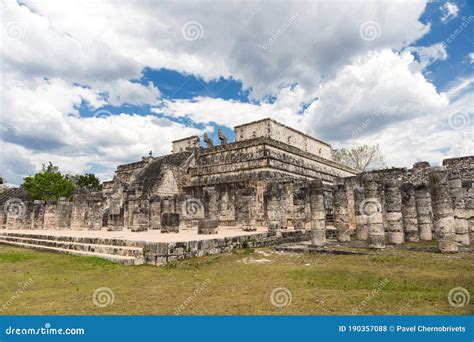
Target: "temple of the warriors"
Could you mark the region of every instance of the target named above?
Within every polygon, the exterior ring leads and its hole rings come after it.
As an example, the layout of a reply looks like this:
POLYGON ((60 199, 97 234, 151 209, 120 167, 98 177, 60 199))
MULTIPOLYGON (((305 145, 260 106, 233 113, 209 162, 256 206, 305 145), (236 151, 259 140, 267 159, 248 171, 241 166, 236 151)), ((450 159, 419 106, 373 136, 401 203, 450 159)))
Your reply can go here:
POLYGON ((103 183, 103 191, 109 211, 105 221, 109 230, 129 229, 135 231, 162 228, 161 214, 165 212, 179 213, 181 227, 191 227, 208 212, 220 226, 241 226, 247 230, 253 230, 257 226, 268 226, 268 194, 273 184, 278 183, 279 208, 282 212, 283 226, 291 225, 300 228, 309 227, 309 202, 305 200, 308 195, 308 181, 321 179, 326 192, 330 192, 335 178, 354 176, 359 172, 332 160, 331 146, 325 143, 270 119, 266 119, 235 127, 235 142, 229 143, 224 135, 219 131, 219 143, 215 143, 206 134, 204 138, 205 148, 200 147, 200 137, 194 136, 174 141, 171 154, 159 157, 145 157, 139 162, 118 166, 113 181, 103 183))
POLYGON ((382 250, 389 244, 395 246, 403 243, 436 240, 436 251, 452 253, 468 248, 474 239, 474 156, 445 159, 442 166, 431 166, 426 162, 416 162, 412 169, 394 168, 361 172, 333 161, 331 145, 270 119, 264 119, 235 127, 235 141, 230 143, 222 131, 217 132, 219 141, 213 141, 206 133, 202 138, 193 136, 174 141, 170 154, 157 157, 147 156, 136 162, 118 166, 113 180, 103 183, 102 193, 77 190, 71 200, 64 198, 49 202, 29 200, 22 188, 9 190, 0 195, 0 202, 4 210, 0 211, 0 243, 82 255, 94 255, 126 264, 160 264, 188 257, 226 252, 238 247, 261 246, 286 242, 306 242, 310 248, 317 250, 336 244, 355 244, 360 247, 382 250))

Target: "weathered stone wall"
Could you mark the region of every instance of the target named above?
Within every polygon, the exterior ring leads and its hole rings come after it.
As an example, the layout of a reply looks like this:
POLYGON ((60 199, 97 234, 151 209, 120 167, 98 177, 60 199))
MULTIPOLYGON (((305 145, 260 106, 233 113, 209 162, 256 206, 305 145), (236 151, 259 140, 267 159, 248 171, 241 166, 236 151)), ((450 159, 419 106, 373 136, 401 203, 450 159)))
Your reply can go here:
POLYGON ((199 144, 200 140, 198 136, 193 136, 189 137, 173 141, 172 144, 172 153, 176 153, 181 152, 188 150, 192 150, 194 148, 199 148, 199 144))
POLYGON ((268 138, 288 144, 326 159, 332 160, 331 146, 310 136, 270 119, 266 119, 234 127, 235 131, 236 142, 246 140, 264 137, 268 138))

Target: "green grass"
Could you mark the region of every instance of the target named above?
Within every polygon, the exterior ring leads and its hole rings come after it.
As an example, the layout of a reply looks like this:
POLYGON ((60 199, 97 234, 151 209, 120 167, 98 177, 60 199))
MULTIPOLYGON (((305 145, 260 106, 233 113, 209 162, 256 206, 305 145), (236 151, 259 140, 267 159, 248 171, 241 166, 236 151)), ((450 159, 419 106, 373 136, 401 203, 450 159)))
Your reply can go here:
POLYGON ((472 302, 460 308, 451 307, 447 302, 448 292, 455 287, 463 287, 469 290, 474 298, 474 253, 462 253, 451 255, 392 249, 360 255, 307 255, 274 253, 271 249, 246 249, 231 253, 185 260, 162 267, 144 266, 129 267, 115 264, 101 259, 49 253, 0 245, 0 314, 17 315, 59 314, 64 315, 78 314, 95 315, 174 314, 178 306, 182 315, 195 315, 292 314, 352 314, 355 307, 359 307, 359 314, 442 314, 453 315, 474 313, 472 302), (94 290, 102 287, 110 288, 114 294, 114 303, 103 308, 95 306, 92 300, 94 290), (281 308, 273 306, 270 300, 272 290, 279 287, 289 288, 292 298, 291 304, 281 308), (360 305, 378 285, 381 289, 364 305, 360 305), (263 258, 272 262, 262 262, 263 258))

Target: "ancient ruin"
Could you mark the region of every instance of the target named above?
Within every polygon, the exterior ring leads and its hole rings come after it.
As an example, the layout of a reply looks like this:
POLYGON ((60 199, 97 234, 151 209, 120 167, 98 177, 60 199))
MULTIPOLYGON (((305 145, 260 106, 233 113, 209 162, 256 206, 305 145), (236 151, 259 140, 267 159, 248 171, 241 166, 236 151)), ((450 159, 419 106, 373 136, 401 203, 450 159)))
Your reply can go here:
POLYGON ((0 211, 1 234, 0 242, 67 252, 72 250, 110 255, 109 251, 120 245, 120 262, 134 264, 140 263, 159 264, 187 257, 227 251, 239 247, 265 245, 285 241, 308 241, 316 248, 323 248, 330 243, 363 242, 367 248, 382 250, 387 246, 436 240, 440 252, 455 252, 473 242, 474 232, 474 208, 473 204, 474 156, 443 160, 443 167, 432 167, 426 162, 416 163, 412 169, 392 168, 361 173, 333 160, 331 145, 270 119, 264 119, 235 127, 235 141, 231 143, 219 129, 219 145, 206 134, 204 138, 205 147, 201 146, 199 137, 195 136, 173 141, 171 154, 155 157, 149 155, 136 162, 118 166, 113 180, 104 182, 102 192, 76 191, 71 202, 65 198, 49 202, 29 200, 21 188, 6 191, 0 199, 4 210, 0 211))

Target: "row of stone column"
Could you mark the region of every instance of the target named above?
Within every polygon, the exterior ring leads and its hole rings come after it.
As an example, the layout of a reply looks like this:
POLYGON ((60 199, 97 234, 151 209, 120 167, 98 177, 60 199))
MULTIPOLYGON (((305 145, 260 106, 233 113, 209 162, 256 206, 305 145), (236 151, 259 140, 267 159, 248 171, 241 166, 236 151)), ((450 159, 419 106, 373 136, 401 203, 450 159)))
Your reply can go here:
POLYGON ((77 202, 71 203, 67 198, 61 198, 57 201, 51 201, 35 200, 33 203, 20 201, 12 202, 12 206, 18 206, 19 210, 14 211, 10 210, 8 202, 6 203, 5 208, 1 213, 6 216, 0 221, 5 221, 5 229, 45 229, 64 230, 71 229, 75 230, 82 229, 100 229, 102 225, 102 219, 103 207, 101 201, 90 201, 81 206, 77 202))
MULTIPOLYGON (((356 239, 367 241, 369 247, 380 249, 385 247, 385 239, 391 244, 401 244, 405 242, 416 242, 420 240, 428 241, 433 239, 433 233, 438 242, 439 250, 443 252, 456 252, 459 245, 468 246, 473 235, 472 228, 473 211, 472 184, 463 184, 459 173, 447 173, 443 168, 431 170, 428 183, 415 185, 408 183, 401 184, 401 180, 394 178, 389 178, 379 181, 378 176, 372 173, 363 174, 361 180, 362 186, 354 187, 353 192, 356 220, 356 239)), ((348 202, 345 188, 342 184, 336 183, 333 188, 334 222, 336 228, 338 241, 343 242, 350 240, 350 231, 348 225, 348 202)))

